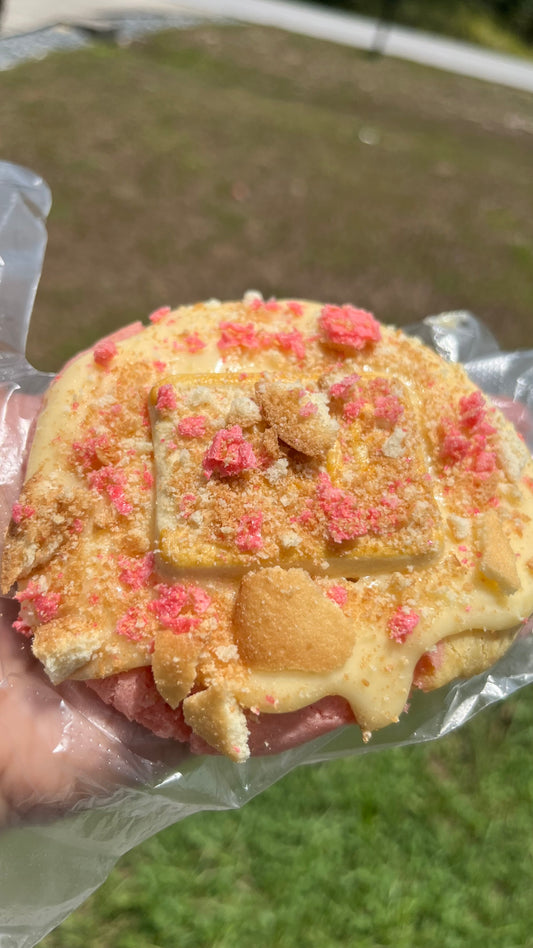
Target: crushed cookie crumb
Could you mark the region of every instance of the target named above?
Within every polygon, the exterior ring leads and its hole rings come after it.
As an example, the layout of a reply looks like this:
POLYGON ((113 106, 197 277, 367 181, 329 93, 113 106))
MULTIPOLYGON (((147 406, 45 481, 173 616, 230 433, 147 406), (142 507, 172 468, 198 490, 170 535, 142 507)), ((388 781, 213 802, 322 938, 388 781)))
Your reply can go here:
POLYGON ((398 425, 397 425, 384 443, 381 449, 384 456, 391 458, 400 458, 404 455, 405 449, 405 431, 398 425))
POLYGON ((25 625, 31 625, 39 623, 45 624, 53 620, 57 616, 62 597, 60 593, 43 591, 42 587, 35 582, 29 582, 24 590, 16 592, 14 597, 23 607, 21 611, 22 619, 25 625))
POLYGON ((216 434, 206 452, 202 464, 205 475, 208 479, 215 473, 222 477, 231 477, 255 468, 259 465, 251 444, 243 436, 242 428, 238 425, 223 429, 216 434))
POLYGON ((188 352, 192 354, 196 353, 200 351, 206 347, 206 343, 200 336, 197 332, 193 332, 184 336, 184 342, 188 352))
POLYGON ((155 587, 158 598, 148 603, 148 609, 155 614, 160 623, 165 627, 179 634, 189 632, 196 627, 211 604, 211 598, 203 588, 194 584, 160 584, 155 587))
POLYGON ((216 647, 214 651, 215 655, 219 658, 220 661, 225 662, 237 661, 239 657, 238 651, 236 645, 232 644, 231 645, 221 646, 216 647))
POLYGON ((108 365, 117 354, 117 346, 113 340, 109 339, 110 340, 104 340, 96 344, 93 350, 93 359, 96 364, 103 367, 107 367, 108 365))
POLYGON ((261 414, 258 404, 251 398, 244 395, 238 395, 232 401, 226 419, 226 423, 230 425, 237 424, 244 428, 250 427, 261 422, 261 414))
POLYGON ((261 510, 246 513, 241 517, 235 539, 236 545, 241 552, 255 552, 261 550, 264 544, 261 533, 261 529, 263 521, 263 514, 261 510))
POLYGON ((24 520, 29 518, 35 515, 35 508, 27 504, 22 504, 17 502, 13 506, 11 515, 14 523, 19 524, 24 520))
POLYGON ((156 406, 157 410, 161 413, 168 411, 176 410, 177 402, 173 386, 170 384, 165 384, 160 386, 157 393, 156 406))
POLYGON ((287 530, 280 536, 280 540, 282 547, 286 549, 297 548, 301 546, 302 538, 296 531, 292 530, 287 530))
POLYGON ((319 319, 319 327, 323 334, 324 341, 333 346, 343 349, 359 351, 370 344, 381 340, 381 332, 379 324, 372 314, 367 311, 346 304, 343 306, 327 305, 322 308, 319 319))
POLYGON ((151 323, 155 324, 161 321, 166 316, 171 312, 171 307, 167 305, 158 308, 149 314, 148 318, 151 323))
POLYGON ((346 605, 348 598, 348 591, 344 586, 336 584, 329 587, 326 591, 326 595, 340 607, 342 608, 346 605))
POLYGON ((181 418, 177 426, 177 431, 182 437, 191 438, 203 438, 206 432, 208 418, 204 415, 195 415, 181 418))
POLYGON ((404 606, 400 606, 389 619, 387 629, 390 638, 398 643, 403 644, 412 633, 420 621, 420 615, 414 611, 404 606))

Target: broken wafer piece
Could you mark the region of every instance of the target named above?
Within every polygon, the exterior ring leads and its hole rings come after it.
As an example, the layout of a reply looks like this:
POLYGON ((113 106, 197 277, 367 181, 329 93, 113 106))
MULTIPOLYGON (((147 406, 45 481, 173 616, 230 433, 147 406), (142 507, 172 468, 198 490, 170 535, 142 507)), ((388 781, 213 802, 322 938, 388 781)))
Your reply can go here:
POLYGON ((161 629, 155 637, 152 661, 152 669, 155 683, 159 692, 171 708, 175 709, 191 691, 195 682, 198 662, 202 647, 202 642, 193 632, 178 634, 167 629, 161 629))
POLYGON ((266 671, 328 672, 343 665, 352 651, 354 639, 353 623, 333 600, 328 598, 304 570, 275 567, 247 574, 242 580, 235 606, 234 621, 236 642, 240 657, 250 668, 266 671))
POLYGON ((276 380, 263 379, 256 383, 255 390, 259 406, 265 418, 283 441, 300 452, 311 457, 324 458, 335 442, 339 431, 339 424, 330 415, 325 394, 312 389, 311 384, 304 387, 300 381, 274 379, 276 380))
POLYGON ((245 714, 234 696, 222 686, 213 685, 186 698, 183 703, 184 718, 196 734, 221 753, 238 762, 246 760, 249 756, 248 739, 249 733, 245 714))
POLYGON ((369 374, 357 384, 358 414, 337 412, 338 418, 330 418, 323 393, 313 391, 313 381, 303 375, 296 389, 292 380, 268 382, 254 374, 226 379, 215 373, 211 375, 167 377, 149 394, 155 462, 157 556, 168 575, 239 576, 258 566, 302 567, 312 573, 356 577, 369 572, 428 561, 438 555, 442 544, 442 519, 432 492, 431 476, 422 450, 420 424, 405 387, 397 383, 392 397, 386 379, 369 374), (245 429, 231 423, 237 399, 260 405, 262 415, 245 429), (395 421, 402 416, 402 453, 389 455, 382 450, 389 436, 391 412, 395 421), (288 431, 298 405, 314 404, 312 396, 322 408, 303 420, 303 435, 297 418, 293 425, 301 439, 288 431), (194 413, 199 390, 210 393, 200 414, 194 413), (315 456, 320 442, 320 452, 330 446, 324 458, 315 456))
POLYGON ((47 478, 30 478, 24 486, 20 498, 14 508, 7 536, 8 541, 2 562, 2 588, 8 591, 16 580, 26 576, 36 567, 45 564, 57 554, 61 546, 67 542, 76 543, 88 506, 83 493, 77 486, 76 480, 58 471, 47 478))
POLYGON ((492 509, 481 515, 477 533, 481 556, 480 563, 480 569, 483 575, 491 581, 496 583, 502 592, 507 595, 514 593, 519 589, 521 584, 517 569, 515 554, 504 531, 500 516, 496 510, 492 509))

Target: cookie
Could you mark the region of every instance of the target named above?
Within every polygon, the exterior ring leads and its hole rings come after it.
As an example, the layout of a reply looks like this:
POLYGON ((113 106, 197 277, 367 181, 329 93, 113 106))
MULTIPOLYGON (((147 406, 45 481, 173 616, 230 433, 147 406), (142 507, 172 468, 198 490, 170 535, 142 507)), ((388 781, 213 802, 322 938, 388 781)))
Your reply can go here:
MULTIPOLYGON (((212 301, 153 313, 148 327, 136 324, 74 359, 53 381, 38 421, 22 494, 13 510, 1 569, 4 593, 15 585, 21 613, 15 627, 32 639, 32 649, 55 684, 69 678, 88 680, 105 698, 117 704, 121 680, 128 681, 127 714, 151 725, 136 705, 163 709, 151 718, 166 721, 162 733, 195 742, 240 762, 258 751, 255 730, 268 751, 284 745, 268 739, 270 721, 278 738, 284 722, 332 700, 339 716, 323 715, 329 727, 355 718, 365 736, 398 720, 413 685, 429 690, 455 678, 476 675, 502 655, 533 608, 533 462, 514 429, 469 380, 462 368, 358 308, 292 300, 266 300, 253 292, 235 302, 212 301)), ((305 729, 305 740, 321 729, 305 729)))

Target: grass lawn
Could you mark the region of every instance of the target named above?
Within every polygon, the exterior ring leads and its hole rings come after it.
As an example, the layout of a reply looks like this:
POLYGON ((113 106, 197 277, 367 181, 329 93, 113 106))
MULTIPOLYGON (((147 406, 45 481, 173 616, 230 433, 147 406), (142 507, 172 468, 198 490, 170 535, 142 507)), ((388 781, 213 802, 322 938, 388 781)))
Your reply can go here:
MULTIPOLYGON (((81 346, 158 306, 214 296, 229 298, 253 286, 268 294, 300 296, 364 305, 384 320, 404 324, 445 309, 468 308, 483 318, 507 348, 533 345, 533 97, 393 60, 376 61, 350 50, 267 30, 228 27, 166 33, 124 50, 103 46, 56 56, 0 74, 0 155, 40 172, 53 188, 54 204, 49 223, 49 247, 31 331, 29 357, 40 368, 54 370, 81 346)), ((239 812, 203 814, 170 828, 123 858, 104 886, 41 945, 45 948, 274 948, 533 948, 533 710, 526 690, 440 743, 297 770, 239 812)))
POLYGON ((348 49, 270 31, 247 28, 204 29, 160 35, 126 50, 102 46, 22 66, 0 76, 0 155, 29 166, 49 180, 54 196, 48 252, 30 339, 29 356, 40 368, 55 369, 82 344, 165 303, 175 304, 213 296, 229 298, 253 287, 272 294, 354 302, 375 311, 382 320, 404 324, 447 308, 471 308, 495 330, 507 348, 527 345, 533 307, 533 226, 531 172, 533 153, 533 97, 394 60, 375 61, 348 49))
POLYGON ((466 948, 532 948, 533 818, 533 719, 530 694, 524 692, 503 705, 490 709, 461 731, 440 742, 297 770, 238 812, 200 814, 165 830, 123 858, 101 889, 41 944, 43 948, 272 948, 466 948))

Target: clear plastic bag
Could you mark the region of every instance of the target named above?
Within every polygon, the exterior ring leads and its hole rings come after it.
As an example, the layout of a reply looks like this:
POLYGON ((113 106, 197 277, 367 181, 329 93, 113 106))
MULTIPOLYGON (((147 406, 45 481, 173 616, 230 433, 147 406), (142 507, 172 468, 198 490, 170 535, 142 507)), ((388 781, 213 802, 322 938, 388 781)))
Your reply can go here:
MULTIPOLYGON (((161 829, 202 810, 237 809, 297 766, 436 739, 459 727, 482 709, 533 682, 533 644, 530 621, 508 654, 490 672, 429 694, 414 693, 409 712, 397 724, 378 732, 368 746, 363 743, 356 727, 346 727, 293 750, 236 764, 222 757, 194 757, 180 745, 153 737, 99 702, 82 684, 72 682, 54 689, 34 662, 27 642, 5 630, 0 641, 0 687, 17 691, 22 707, 39 707, 40 715, 53 714, 56 730, 51 751, 55 761, 66 761, 63 776, 71 788, 62 811, 65 783, 47 788, 47 805, 39 810, 38 788, 32 803, 32 820, 3 831, 0 844, 0 948, 31 948, 88 897, 103 882, 121 855, 161 829), (31 668, 31 684, 25 674, 31 668)), ((22 478, 25 447, 39 400, 51 377, 33 370, 23 353, 46 243, 45 219, 51 203, 47 185, 30 171, 0 162, 0 386, 3 393, 0 403, 0 527, 5 528, 14 496, 22 478)), ((457 312, 431 317, 408 329, 451 361, 463 361, 472 379, 507 410, 533 450, 533 430, 528 420, 533 410, 533 352, 501 353, 492 335, 469 313, 457 312)), ((15 612, 13 602, 3 599, 0 611, 5 628, 15 612)))

